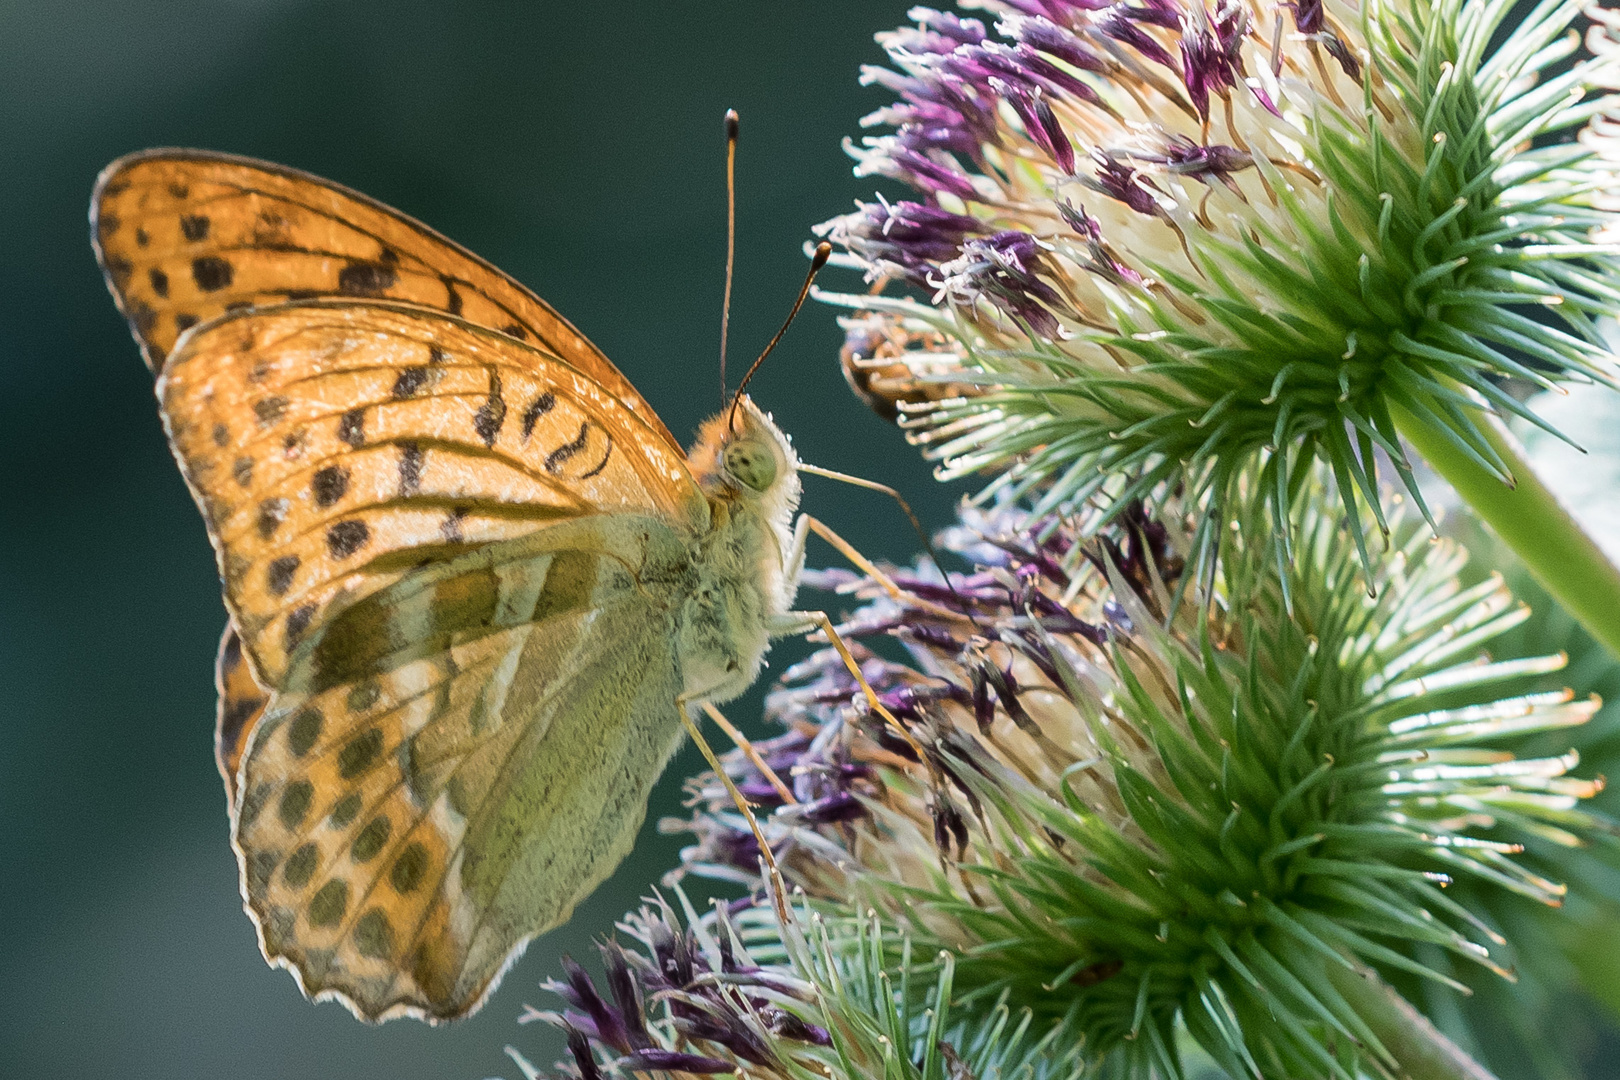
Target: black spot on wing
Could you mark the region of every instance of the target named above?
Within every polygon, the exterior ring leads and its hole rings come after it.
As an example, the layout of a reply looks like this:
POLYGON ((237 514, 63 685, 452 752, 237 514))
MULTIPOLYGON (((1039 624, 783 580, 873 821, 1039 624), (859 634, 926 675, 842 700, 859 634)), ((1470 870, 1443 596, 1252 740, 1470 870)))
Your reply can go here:
POLYGON ((254 696, 231 699, 226 705, 220 720, 220 740, 223 746, 234 747, 239 743, 242 730, 246 724, 265 704, 265 698, 254 696))
POLYGON ((347 827, 358 814, 363 804, 362 796, 357 792, 352 792, 334 805, 329 817, 329 822, 333 828, 340 829, 347 827))
POLYGON ((527 332, 524 327, 517 323, 513 323, 501 328, 501 332, 506 335, 520 341, 526 340, 527 336, 527 332))
POLYGON ((376 760, 383 746, 383 736, 380 729, 373 727, 365 730, 349 741, 339 752, 338 763, 341 776, 345 779, 352 779, 366 769, 376 760))
POLYGON ((338 436, 343 442, 356 449, 360 448, 365 442, 364 425, 364 407, 352 409, 343 414, 339 424, 338 436))
POLYGON ((177 312, 175 315, 175 322, 177 330, 182 333, 198 323, 198 316, 187 313, 177 312))
POLYGON ((369 528, 363 520, 348 519, 334 523, 327 531, 326 537, 329 555, 334 559, 340 560, 349 558, 366 545, 369 541, 369 528))
POLYGON ((480 408, 474 419, 474 428, 487 447, 492 448, 505 420, 507 409, 502 393, 501 379, 495 368, 491 367, 489 371, 489 396, 480 408))
POLYGON ((135 241, 137 246, 143 248, 147 247, 150 242, 150 237, 143 227, 138 226, 135 231, 135 241))
POLYGON ((311 749, 318 739, 324 724, 324 717, 318 709, 311 707, 306 707, 297 714, 289 725, 286 739, 288 748, 294 757, 301 757, 311 749))
POLYGON ((267 540, 271 538, 285 517, 289 506, 288 500, 284 498, 271 498, 260 503, 257 519, 257 529, 261 538, 267 540))
POLYGON ((216 422, 213 426, 211 434, 215 445, 222 448, 226 446, 229 440, 229 432, 226 426, 222 423, 216 422))
POLYGON ((391 266, 378 262, 355 261, 350 263, 338 272, 338 291, 343 294, 353 296, 375 297, 383 295, 397 283, 398 274, 391 266))
POLYGON ((244 456, 236 459, 232 467, 232 474, 235 481, 240 487, 246 488, 250 486, 252 481, 253 458, 244 456))
POLYGON ((611 456, 613 445, 612 437, 604 432, 607 442, 603 455, 599 463, 589 470, 581 474, 577 479, 587 479, 601 473, 605 468, 611 456))
POLYGON ((283 396, 278 395, 256 401, 253 405, 253 409, 260 424, 266 427, 273 425, 281 419, 289 403, 288 399, 283 396))
POLYGON ((148 304, 144 301, 132 298, 128 303, 128 317, 139 335, 144 339, 150 332, 157 321, 157 312, 148 304))
POLYGON ((588 442, 590 421, 583 421, 576 438, 556 448, 545 459, 544 466, 547 471, 554 474, 558 473, 565 463, 583 450, 588 442))
POLYGON ((316 605, 312 603, 307 603, 296 608, 287 616, 285 626, 285 645, 286 651, 291 652, 307 630, 316 612, 316 605))
POLYGON ((387 960, 392 957, 395 946, 393 929, 384 909, 374 907, 367 911, 355 924, 352 936, 357 949, 362 956, 372 959, 387 960))
POLYGON ((368 681, 357 685, 348 693, 346 700, 346 708, 351 712, 360 713, 370 708, 381 698, 381 688, 374 682, 368 681))
POLYGON ((525 410, 522 420, 522 437, 525 442, 529 439, 535 424, 539 418, 549 412, 555 407, 556 399, 554 392, 547 390, 536 397, 525 410))
POLYGON ((319 848, 313 843, 305 843, 294 851, 283 866, 283 879, 288 886, 294 889, 300 889, 309 882, 318 864, 319 858, 319 848))
POLYGON ((328 466, 316 471, 311 482, 311 494, 317 506, 324 508, 332 505, 343 498, 347 492, 349 481, 349 471, 341 466, 328 466))
POLYGON ((198 288, 205 292, 214 292, 226 288, 233 282, 234 270, 229 262, 219 256, 202 256, 193 260, 191 269, 193 278, 198 288))
POLYGON ((363 863, 375 857, 384 847, 392 830, 390 819, 385 815, 377 815, 359 833, 351 844, 350 857, 354 863, 363 863))
POLYGON ((401 894, 411 893, 421 882, 429 867, 429 856, 424 846, 417 842, 411 842, 397 858, 389 873, 389 881, 394 890, 401 894))
POLYGON ((180 219, 180 225, 183 236, 189 242, 199 242, 207 238, 209 234, 211 223, 209 217, 202 215, 183 215, 180 219))
POLYGON ((349 885, 344 879, 333 879, 325 883, 311 899, 307 909, 307 917, 310 924, 317 927, 334 926, 341 922, 347 907, 349 895, 349 885))
POLYGON ((441 275, 441 281, 446 290, 445 308, 449 314, 460 316, 464 303, 457 289, 457 281, 446 275, 441 275))
POLYGON ((283 594, 290 588, 301 560, 296 554, 278 558, 272 561, 267 568, 267 586, 272 595, 279 596, 283 594))
POLYGON ((425 453, 417 441, 400 442, 401 456, 398 468, 399 482, 399 493, 401 497, 408 497, 419 493, 425 453))
POLYGON ((423 388, 429 380, 429 372, 425 366, 413 366, 401 370, 397 376, 390 395, 396 400, 404 400, 413 396, 423 388))
POLYGON ((161 298, 167 298, 169 289, 169 282, 167 274, 159 268, 153 267, 148 270, 148 278, 154 293, 161 298))
POLYGON ((308 812, 313 799, 313 784, 307 780, 300 780, 289 784, 284 788, 278 807, 278 815, 284 828, 291 830, 295 829, 301 824, 308 812))

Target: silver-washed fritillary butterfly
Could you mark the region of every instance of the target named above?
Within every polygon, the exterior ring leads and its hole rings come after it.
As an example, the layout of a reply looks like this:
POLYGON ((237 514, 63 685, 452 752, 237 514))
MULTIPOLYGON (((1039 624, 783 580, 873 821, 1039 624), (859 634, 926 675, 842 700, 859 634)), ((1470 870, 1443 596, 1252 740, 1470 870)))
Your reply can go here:
POLYGON ((552 308, 509 277, 421 224, 357 193, 292 169, 214 153, 160 149, 120 159, 102 173, 92 203, 92 236, 110 287, 155 374, 164 426, 215 547, 230 620, 219 651, 217 755, 228 791, 243 894, 267 960, 291 968, 307 995, 340 1000, 362 1018, 455 1018, 476 1010, 529 938, 561 922, 630 850, 651 787, 681 739, 684 703, 724 702, 754 681, 770 637, 807 624, 792 611, 806 531, 793 528, 800 466, 784 434, 745 397, 732 418, 711 419, 688 455, 616 368, 552 308))

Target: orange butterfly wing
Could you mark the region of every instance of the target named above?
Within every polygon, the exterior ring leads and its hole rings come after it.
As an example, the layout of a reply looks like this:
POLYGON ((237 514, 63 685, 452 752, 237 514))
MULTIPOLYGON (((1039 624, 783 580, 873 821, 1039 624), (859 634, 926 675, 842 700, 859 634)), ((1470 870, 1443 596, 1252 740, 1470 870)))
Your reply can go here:
POLYGON ((92 241, 110 287, 153 372, 158 372, 183 331, 227 312, 313 298, 386 299, 424 305, 507 335, 557 357, 593 379, 641 419, 678 455, 682 448, 631 384, 596 347, 539 297, 495 267, 426 226, 362 194, 298 170, 237 156, 194 150, 157 149, 130 155, 107 166, 98 180, 91 207, 92 241))
POLYGON ((234 313, 191 333, 167 362, 157 387, 172 446, 209 526, 219 561, 226 602, 261 685, 277 689, 293 647, 336 598, 352 603, 423 562, 530 532, 559 520, 612 510, 640 511, 697 525, 707 508, 683 458, 668 450, 659 432, 589 377, 546 353, 494 331, 408 304, 314 300, 234 313))

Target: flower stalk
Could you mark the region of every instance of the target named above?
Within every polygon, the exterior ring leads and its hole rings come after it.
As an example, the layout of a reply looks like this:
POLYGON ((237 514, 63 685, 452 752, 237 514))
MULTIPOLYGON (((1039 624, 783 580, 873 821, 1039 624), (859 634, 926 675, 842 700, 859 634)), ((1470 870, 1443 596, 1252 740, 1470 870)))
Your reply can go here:
POLYGON ((1497 1080, 1494 1076, 1437 1030, 1432 1023, 1369 968, 1330 966, 1325 975, 1339 993, 1366 1019, 1370 1028, 1401 1065, 1403 1076, 1411 1080, 1497 1080))
POLYGON ((1526 460, 1512 435, 1494 417, 1486 417, 1479 425, 1498 469, 1505 471, 1512 482, 1507 483, 1458 441, 1451 430, 1437 430, 1435 421, 1423 422, 1397 406, 1391 412, 1399 431, 1433 469, 1448 481, 1466 503, 1516 552, 1540 583, 1612 653, 1620 658, 1620 570, 1596 544, 1526 460))

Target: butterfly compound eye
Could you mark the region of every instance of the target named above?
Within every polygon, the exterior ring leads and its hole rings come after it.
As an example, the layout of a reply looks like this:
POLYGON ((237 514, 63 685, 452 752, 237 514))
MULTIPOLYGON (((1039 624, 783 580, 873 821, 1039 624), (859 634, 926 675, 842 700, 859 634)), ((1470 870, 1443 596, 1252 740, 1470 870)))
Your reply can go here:
POLYGON ((739 440, 730 443, 725 447, 723 459, 726 472, 739 483, 756 492, 764 492, 776 478, 776 463, 768 447, 752 440, 739 440))

